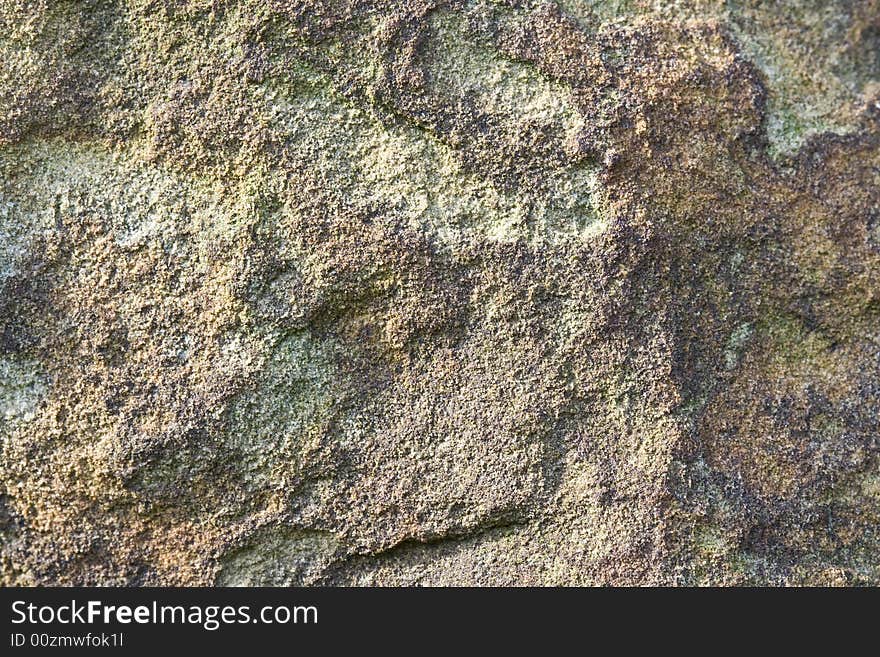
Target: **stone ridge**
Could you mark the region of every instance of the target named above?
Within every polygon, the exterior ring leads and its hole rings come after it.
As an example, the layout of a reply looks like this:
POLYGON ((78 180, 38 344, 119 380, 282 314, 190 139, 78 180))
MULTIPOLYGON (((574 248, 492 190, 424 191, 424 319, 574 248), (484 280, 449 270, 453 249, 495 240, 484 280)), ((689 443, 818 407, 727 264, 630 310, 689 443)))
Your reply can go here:
POLYGON ((879 584, 880 564, 880 2, 763 1, 271 0, 0 0, 0 585, 712 585, 879 584))

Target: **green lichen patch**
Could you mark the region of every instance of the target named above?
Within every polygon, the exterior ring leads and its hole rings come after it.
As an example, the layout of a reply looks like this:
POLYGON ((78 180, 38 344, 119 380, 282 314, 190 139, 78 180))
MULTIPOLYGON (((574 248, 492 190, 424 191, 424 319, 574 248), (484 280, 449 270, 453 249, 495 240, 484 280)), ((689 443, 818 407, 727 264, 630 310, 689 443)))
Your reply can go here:
POLYGON ((25 423, 34 419, 38 405, 48 390, 48 382, 38 363, 18 361, 8 358, 0 358, 0 417, 2 421, 4 434, 11 430, 16 424, 25 423))
POLYGON ((268 354, 255 389, 237 399, 228 409, 229 417, 223 449, 228 451, 225 456, 236 463, 236 470, 247 488, 255 490, 267 489, 290 490, 301 482, 310 452, 318 448, 327 423, 334 415, 334 404, 340 402, 332 351, 307 334, 294 334, 279 341, 268 354))
POLYGON ((322 568, 327 566, 336 549, 337 541, 330 533, 272 527, 263 528, 249 540, 248 545, 232 550, 221 558, 219 572, 216 579, 216 586, 300 586, 312 584, 320 574, 322 568))

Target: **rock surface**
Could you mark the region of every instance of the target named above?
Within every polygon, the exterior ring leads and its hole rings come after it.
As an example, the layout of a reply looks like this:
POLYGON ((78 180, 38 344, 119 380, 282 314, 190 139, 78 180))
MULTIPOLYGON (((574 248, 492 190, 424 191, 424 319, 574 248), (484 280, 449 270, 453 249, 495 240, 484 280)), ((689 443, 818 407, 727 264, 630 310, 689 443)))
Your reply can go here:
POLYGON ((3 585, 424 584, 880 584, 880 1, 474 0, 0 0, 0 581, 3 585))

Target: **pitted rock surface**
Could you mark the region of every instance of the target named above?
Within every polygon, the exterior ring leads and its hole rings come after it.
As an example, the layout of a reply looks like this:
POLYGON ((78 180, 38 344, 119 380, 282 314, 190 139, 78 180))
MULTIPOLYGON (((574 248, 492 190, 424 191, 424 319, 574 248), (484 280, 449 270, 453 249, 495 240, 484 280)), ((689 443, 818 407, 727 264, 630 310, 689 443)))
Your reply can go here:
POLYGON ((432 0, 0 0, 0 584, 11 585, 879 584, 880 580, 880 2, 864 1, 432 0))

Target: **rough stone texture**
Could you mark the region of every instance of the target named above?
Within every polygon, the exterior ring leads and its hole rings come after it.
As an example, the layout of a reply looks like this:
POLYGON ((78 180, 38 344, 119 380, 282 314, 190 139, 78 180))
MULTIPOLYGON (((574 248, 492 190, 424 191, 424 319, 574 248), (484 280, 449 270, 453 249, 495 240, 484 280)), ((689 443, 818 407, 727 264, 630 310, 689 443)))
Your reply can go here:
POLYGON ((880 584, 880 2, 719 0, 518 1, 224 0, 0 0, 0 583, 146 585, 275 584, 880 584))

